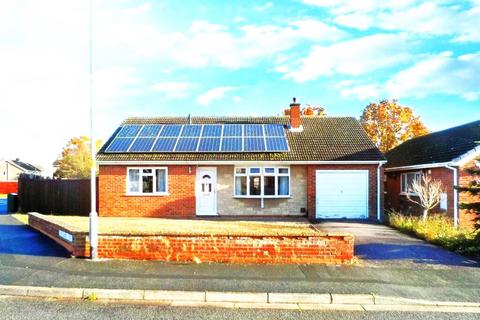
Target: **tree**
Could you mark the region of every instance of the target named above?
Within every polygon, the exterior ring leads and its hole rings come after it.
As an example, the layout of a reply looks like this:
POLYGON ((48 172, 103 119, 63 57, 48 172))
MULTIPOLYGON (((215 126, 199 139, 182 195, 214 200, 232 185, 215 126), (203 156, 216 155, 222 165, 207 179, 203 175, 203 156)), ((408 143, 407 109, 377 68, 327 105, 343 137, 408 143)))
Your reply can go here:
POLYGON ((390 150, 409 139, 427 134, 428 130, 421 120, 419 116, 416 116, 410 107, 402 106, 395 100, 383 100, 377 103, 372 102, 365 108, 360 119, 362 125, 367 134, 370 138, 382 152, 386 152, 390 150))
MULTIPOLYGON (((466 171, 471 174, 473 178, 467 187, 458 187, 459 192, 464 192, 470 194, 474 200, 470 202, 466 203, 460 203, 460 208, 463 209, 468 210, 475 214, 475 228, 480 230, 480 165, 479 166, 467 169, 466 171)), ((480 234, 479 232, 478 240, 480 241, 480 234)), ((480 163, 480 157, 477 161, 480 163)))
POLYGON ((443 187, 441 181, 437 180, 433 180, 429 175, 422 175, 422 179, 418 179, 413 181, 407 193, 407 197, 409 201, 413 202, 419 205, 423 208, 423 222, 425 222, 429 211, 439 204, 441 196, 443 192, 443 187), (411 194, 415 194, 415 196, 419 198, 419 201, 415 200, 411 194))
MULTIPOLYGON (((306 107, 301 108, 300 113, 304 116, 313 116, 324 117, 326 116, 326 112, 324 107, 318 106, 307 105, 306 107)), ((283 110, 283 115, 287 116, 290 115, 290 108, 288 108, 283 110)))
MULTIPOLYGON (((90 152, 90 140, 87 136, 73 137, 63 149, 61 156, 55 163, 57 168, 53 176, 58 178, 75 179, 87 178, 90 177, 90 171, 92 164, 92 160, 90 152)), ((97 141, 96 146, 97 152, 101 145, 101 141, 97 141)))

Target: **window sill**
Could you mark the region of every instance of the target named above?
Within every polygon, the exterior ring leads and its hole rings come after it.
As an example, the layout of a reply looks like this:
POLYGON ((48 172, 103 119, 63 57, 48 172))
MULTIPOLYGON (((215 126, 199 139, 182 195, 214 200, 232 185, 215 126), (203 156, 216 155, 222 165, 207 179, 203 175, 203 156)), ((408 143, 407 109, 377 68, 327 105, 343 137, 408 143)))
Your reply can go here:
POLYGON ((164 196, 168 196, 171 194, 167 193, 126 193, 125 196, 127 196, 131 197, 132 196, 141 197, 145 196, 150 197, 154 196, 153 197, 157 196, 160 197, 164 196))
POLYGON ((292 196, 291 195, 281 196, 244 196, 234 195, 233 198, 244 199, 280 199, 285 199, 292 198, 292 196))
POLYGON ((409 193, 401 192, 400 195, 405 196, 418 196, 418 194, 416 193, 409 193))

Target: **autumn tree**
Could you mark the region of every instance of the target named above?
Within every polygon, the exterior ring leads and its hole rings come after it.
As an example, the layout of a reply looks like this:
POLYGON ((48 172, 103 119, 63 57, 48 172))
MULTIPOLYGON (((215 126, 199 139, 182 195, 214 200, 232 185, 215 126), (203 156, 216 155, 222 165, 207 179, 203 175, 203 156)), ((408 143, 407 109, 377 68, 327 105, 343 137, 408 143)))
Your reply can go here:
MULTIPOLYGON (((90 177, 90 169, 92 164, 92 160, 90 152, 90 140, 87 136, 73 137, 63 149, 61 156, 55 163, 57 168, 53 176, 57 178, 76 179, 86 178, 90 177)), ((96 149, 98 150, 101 145, 101 141, 96 141, 96 149)))
POLYGON ((416 116, 410 107, 402 106, 395 100, 383 100, 377 103, 375 102, 370 103, 364 110, 360 120, 363 127, 370 138, 382 152, 386 152, 390 150, 409 139, 427 134, 428 130, 421 120, 419 116, 416 116))
MULTIPOLYGON (((301 115, 306 116, 312 116, 325 117, 326 115, 325 107, 308 105, 305 107, 301 108, 300 113, 301 111, 301 115)), ((290 108, 288 108, 283 110, 283 115, 287 116, 290 115, 290 108)))

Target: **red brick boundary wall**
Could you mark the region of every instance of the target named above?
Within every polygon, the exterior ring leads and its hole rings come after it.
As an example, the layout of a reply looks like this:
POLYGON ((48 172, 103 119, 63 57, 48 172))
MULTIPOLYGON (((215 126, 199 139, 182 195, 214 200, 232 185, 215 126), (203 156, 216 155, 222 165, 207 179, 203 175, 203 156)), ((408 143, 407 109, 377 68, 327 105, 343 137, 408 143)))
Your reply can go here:
POLYGON ((17 193, 18 191, 18 183, 15 181, 2 181, 4 182, 0 182, 0 194, 17 193))
MULTIPOLYGON (((349 234, 327 234, 316 236, 243 236, 161 235, 105 235, 99 234, 98 258, 121 259, 156 260, 178 262, 189 262, 252 263, 270 263, 287 264, 291 263, 308 264, 332 264, 351 263, 353 256, 354 237, 349 234)), ((89 257, 88 234, 61 226, 49 217, 34 213, 30 213, 29 218, 29 223, 31 227, 45 234, 70 251, 73 256, 82 257, 89 257), (72 236, 72 241, 66 241, 59 236, 59 230, 72 236)))

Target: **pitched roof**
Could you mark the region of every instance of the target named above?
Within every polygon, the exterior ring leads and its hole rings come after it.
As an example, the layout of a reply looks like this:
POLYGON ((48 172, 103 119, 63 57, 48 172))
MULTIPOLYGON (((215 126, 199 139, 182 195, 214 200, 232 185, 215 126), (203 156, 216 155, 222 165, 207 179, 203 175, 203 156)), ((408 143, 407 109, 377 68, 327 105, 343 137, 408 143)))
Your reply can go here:
MULTIPOLYGON (((115 132, 99 151, 97 155, 97 160, 102 161, 220 161, 381 161, 385 160, 382 154, 374 145, 363 130, 358 121, 351 117, 302 117, 303 132, 292 132, 286 129, 286 136, 291 150, 287 152, 263 152, 249 153, 243 152, 231 153, 210 153, 206 152, 190 153, 108 153, 104 151, 115 136, 115 132)), ((281 124, 288 127, 290 117, 282 116, 274 117, 191 117, 191 124, 281 124)), ((159 118, 128 118, 121 124, 188 124, 188 117, 161 117, 159 118)))
POLYGON ((8 160, 12 163, 26 171, 40 171, 42 170, 38 168, 31 164, 21 161, 18 158, 13 160, 8 160))
POLYGON ((386 153, 385 155, 388 161, 386 168, 398 167, 449 162, 479 146, 480 140, 480 120, 473 122, 409 140, 386 153))

